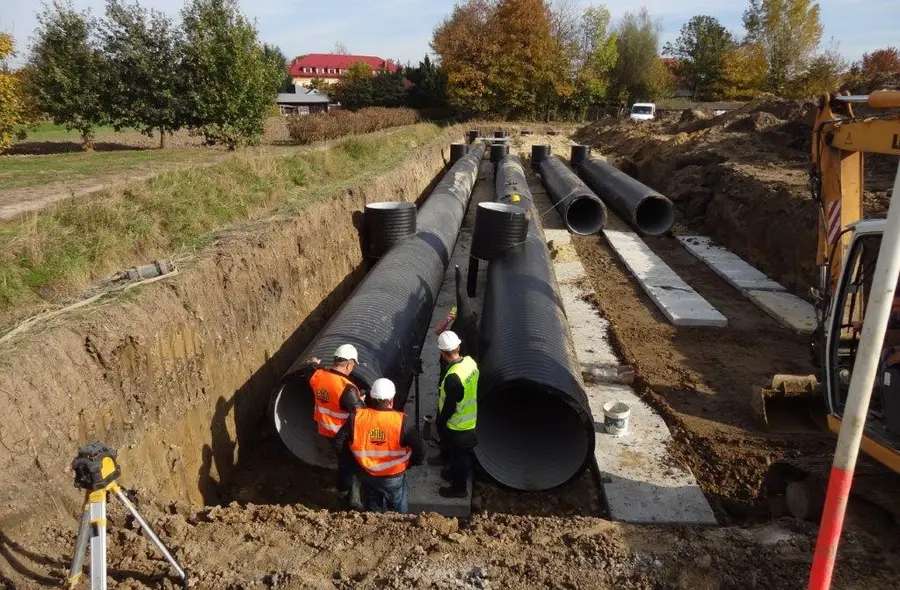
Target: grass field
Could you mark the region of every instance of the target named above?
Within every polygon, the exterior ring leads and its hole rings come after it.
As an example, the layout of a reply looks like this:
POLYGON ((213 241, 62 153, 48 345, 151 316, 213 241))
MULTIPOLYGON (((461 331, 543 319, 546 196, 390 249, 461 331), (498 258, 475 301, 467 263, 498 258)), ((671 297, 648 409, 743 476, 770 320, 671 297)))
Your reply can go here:
POLYGON ((208 160, 212 156, 222 155, 220 151, 197 148, 170 148, 163 150, 132 150, 81 152, 34 156, 12 156, 0 157, 0 186, 4 189, 17 189, 43 186, 53 183, 63 182, 70 184, 93 177, 108 176, 134 171, 150 171, 154 166, 208 160))
POLYGON ((432 124, 418 124, 384 136, 348 139, 330 149, 283 157, 257 152, 230 154, 214 165, 166 171, 150 180, 63 201, 40 212, 0 226, 0 312, 15 307, 54 302, 85 289, 91 282, 128 266, 204 246, 217 228, 277 211, 297 211, 313 200, 333 196, 344 186, 391 169, 407 156, 411 147, 435 137, 441 130, 432 124))

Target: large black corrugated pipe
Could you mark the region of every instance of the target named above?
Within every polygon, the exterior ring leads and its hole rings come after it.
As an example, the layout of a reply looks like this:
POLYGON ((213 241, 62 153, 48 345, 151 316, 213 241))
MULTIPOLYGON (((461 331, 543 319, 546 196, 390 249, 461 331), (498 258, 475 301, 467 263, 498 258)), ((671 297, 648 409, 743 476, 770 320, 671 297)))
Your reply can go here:
POLYGON ((450 162, 453 163, 457 162, 459 159, 465 155, 467 151, 468 145, 464 143, 455 143, 450 145, 450 162))
POLYGON ((559 158, 551 154, 539 164, 538 169, 540 176, 557 211, 569 230, 579 235, 591 235, 597 233, 604 227, 607 217, 606 207, 593 191, 559 158))
POLYGON ((508 203, 488 202, 478 203, 476 214, 470 253, 476 258, 487 261, 496 260, 524 242, 527 232, 528 224, 524 210, 520 207, 508 203))
MULTIPOLYGON (((520 203, 530 211, 529 231, 521 251, 491 263, 488 272, 488 283, 482 314, 481 378, 479 383, 476 457, 485 472, 501 484, 520 490, 533 491, 551 489, 578 477, 588 465, 594 446, 594 427, 584 391, 579 367, 547 247, 529 192, 521 195, 520 203)), ((522 166, 500 165, 497 174, 518 176, 522 166)), ((497 179, 497 186, 507 186, 508 178, 497 179)))
POLYGON ((497 163, 495 175, 495 198, 498 202, 512 204, 522 207, 527 211, 532 205, 532 197, 520 159, 514 155, 507 155, 497 163))
POLYGON ((532 169, 536 170, 540 163, 544 161, 551 153, 551 145, 532 145, 531 156, 531 161, 532 169))
POLYGON ((364 215, 364 241, 366 248, 366 256, 371 259, 377 259, 381 257, 395 244, 415 233, 417 208, 414 203, 406 202, 379 202, 366 204, 364 215))
POLYGON ((337 347, 348 342, 357 348, 360 362, 352 377, 364 389, 368 389, 376 378, 385 377, 394 381, 397 389, 396 408, 404 406, 412 376, 414 355, 413 346, 422 344, 436 300, 471 194, 485 150, 484 144, 474 144, 469 153, 452 166, 436 186, 419 211, 416 233, 393 247, 379 261, 287 372, 273 394, 270 406, 270 415, 285 446, 296 456, 308 464, 326 467, 335 466, 335 457, 325 439, 319 435, 313 417, 313 397, 307 381, 298 378, 297 371, 307 357, 316 356, 328 365, 337 347))
POLYGON ((675 220, 675 207, 669 199, 611 165, 601 160, 586 158, 576 169, 578 174, 598 195, 636 230, 644 235, 655 236, 664 234, 670 230, 675 220))

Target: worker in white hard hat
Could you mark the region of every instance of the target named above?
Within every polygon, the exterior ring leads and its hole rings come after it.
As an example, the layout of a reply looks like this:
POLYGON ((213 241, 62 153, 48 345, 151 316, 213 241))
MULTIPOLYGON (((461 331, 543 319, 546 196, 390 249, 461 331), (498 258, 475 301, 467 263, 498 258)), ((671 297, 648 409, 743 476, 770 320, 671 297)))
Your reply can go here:
MULTIPOLYGON (((322 367, 320 359, 314 357, 309 360, 309 364, 300 370, 303 375, 309 375, 308 380, 314 399, 314 408, 313 417, 317 425, 319 434, 331 441, 355 410, 366 405, 359 389, 350 378, 358 362, 358 351, 352 344, 343 344, 335 350, 331 367, 322 367)), ((338 461, 337 488, 339 498, 343 501, 355 504, 352 492, 354 491, 354 472, 338 461)))
POLYGON ((471 453, 477 443, 476 429, 477 409, 477 394, 479 371, 476 361, 471 356, 463 356, 459 353, 463 342, 454 331, 443 331, 438 338, 438 346, 442 360, 447 366, 440 383, 438 409, 436 425, 440 439, 441 454, 433 464, 448 464, 441 472, 442 478, 449 481, 449 485, 439 489, 439 494, 443 497, 466 497, 468 480, 471 471, 471 453))
POLYGON ((353 461, 353 466, 358 472, 361 485, 363 509, 380 513, 387 510, 408 513, 408 486, 406 472, 410 466, 420 465, 424 461, 425 451, 424 444, 413 420, 402 412, 393 409, 393 402, 396 392, 394 383, 390 379, 380 378, 374 382, 368 396, 368 407, 359 409, 348 419, 335 438, 336 443, 344 452, 338 453, 342 461, 353 461))

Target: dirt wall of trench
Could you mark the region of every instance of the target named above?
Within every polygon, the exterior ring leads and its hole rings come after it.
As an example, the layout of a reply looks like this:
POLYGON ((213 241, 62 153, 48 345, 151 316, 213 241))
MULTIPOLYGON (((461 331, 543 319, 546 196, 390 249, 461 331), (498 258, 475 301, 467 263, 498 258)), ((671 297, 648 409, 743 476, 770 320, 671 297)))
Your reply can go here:
POLYGON ((445 165, 450 143, 462 137, 463 128, 454 126, 415 151, 400 166, 328 200, 311 204, 301 214, 255 222, 222 233, 211 248, 180 264, 179 275, 68 316, 54 324, 40 326, 0 349, 0 400, 5 411, 0 418, 0 464, 7 475, 0 484, 0 526, 7 528, 50 514, 74 519, 83 494, 74 488, 70 464, 80 444, 97 439, 117 448, 124 471, 121 483, 159 501, 214 504, 246 445, 266 426, 264 415, 273 385, 365 274, 358 229, 365 202, 418 199, 445 165))

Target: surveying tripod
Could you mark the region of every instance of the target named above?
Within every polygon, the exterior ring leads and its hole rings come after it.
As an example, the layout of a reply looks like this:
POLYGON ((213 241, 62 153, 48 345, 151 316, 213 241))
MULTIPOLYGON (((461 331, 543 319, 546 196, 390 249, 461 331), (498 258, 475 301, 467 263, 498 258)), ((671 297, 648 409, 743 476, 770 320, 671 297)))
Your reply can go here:
POLYGON ((183 588, 188 589, 188 573, 180 565, 123 492, 117 481, 122 472, 116 462, 117 452, 101 443, 92 443, 81 448, 72 464, 75 475, 75 487, 86 491, 85 505, 77 536, 74 557, 67 577, 70 590, 79 583, 89 542, 91 560, 90 564, 91 590, 107 590, 106 535, 107 522, 106 515, 107 493, 113 492, 138 522, 143 530, 181 578, 183 588))

